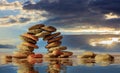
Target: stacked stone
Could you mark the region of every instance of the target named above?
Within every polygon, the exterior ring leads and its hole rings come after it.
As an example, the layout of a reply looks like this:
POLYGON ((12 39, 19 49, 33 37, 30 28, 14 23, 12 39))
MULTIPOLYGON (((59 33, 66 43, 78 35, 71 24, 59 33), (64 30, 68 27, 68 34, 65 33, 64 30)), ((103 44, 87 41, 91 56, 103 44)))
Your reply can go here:
POLYGON ((43 38, 44 41, 47 41, 47 45, 45 46, 48 50, 48 52, 45 57, 53 57, 51 58, 55 57, 54 58, 60 57, 58 58, 67 58, 72 55, 72 52, 66 51, 62 51, 67 49, 67 47, 63 46, 61 46, 62 41, 61 41, 63 37, 63 35, 62 37, 60 32, 55 32, 56 30, 56 28, 51 26, 44 26, 46 27, 42 27, 42 30, 46 31, 51 33, 52 34, 45 35, 43 38))
POLYGON ((42 32, 39 28, 43 27, 44 25, 36 25, 37 26, 37 28, 34 29, 34 28, 30 28, 28 32, 25 33, 24 34, 20 35, 20 37, 23 41, 20 45, 17 46, 18 49, 18 51, 15 51, 13 56, 14 58, 26 58, 28 55, 30 55, 30 54, 34 54, 34 52, 33 52, 35 48, 38 48, 38 46, 36 44, 38 40, 38 37, 37 36, 35 36, 35 34, 38 34, 42 32), (38 27, 40 27, 38 28, 38 27))
POLYGON ((33 52, 35 48, 39 48, 38 47, 36 44, 39 38, 43 38, 44 41, 47 41, 47 45, 45 46, 48 50, 48 52, 45 57, 50 57, 54 58, 52 57, 56 58, 57 57, 64 58, 68 57, 72 55, 72 52, 66 51, 62 51, 67 49, 67 47, 63 46, 61 46, 61 42, 62 44, 61 39, 64 37, 59 34, 61 34, 60 32, 56 32, 56 28, 52 26, 46 26, 43 24, 37 24, 33 26, 28 29, 28 32, 25 33, 20 36, 23 41, 18 47, 19 50, 15 52, 14 51, 14 55, 13 57, 21 58, 26 57, 31 54, 34 54, 34 52, 33 52))

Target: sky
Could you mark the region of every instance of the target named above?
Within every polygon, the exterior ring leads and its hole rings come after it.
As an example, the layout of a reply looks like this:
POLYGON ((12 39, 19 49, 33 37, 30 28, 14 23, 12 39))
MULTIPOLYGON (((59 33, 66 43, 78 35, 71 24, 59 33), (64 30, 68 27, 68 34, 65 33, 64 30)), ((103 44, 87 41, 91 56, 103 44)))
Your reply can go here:
MULTIPOLYGON (((69 50, 77 52, 79 51, 79 52, 88 50, 98 52, 120 52, 120 26, 120 0, 0 0, 0 52, 12 52, 17 49, 16 48, 17 44, 18 45, 22 42, 18 36, 26 32, 29 27, 36 24, 41 23, 48 25, 50 25, 56 27, 58 32, 61 32, 64 37, 62 40, 62 45, 67 46, 69 50)), ((47 52, 45 48, 44 47, 47 43, 41 40, 43 39, 40 39, 38 43, 38 44, 40 48, 34 51, 43 52, 47 52)))

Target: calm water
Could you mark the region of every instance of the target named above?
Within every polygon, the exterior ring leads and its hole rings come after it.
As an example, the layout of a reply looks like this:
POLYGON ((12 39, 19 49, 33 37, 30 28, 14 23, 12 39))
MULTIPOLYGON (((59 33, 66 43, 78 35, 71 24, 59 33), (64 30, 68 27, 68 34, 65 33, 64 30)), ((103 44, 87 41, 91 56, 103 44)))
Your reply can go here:
POLYGON ((112 63, 96 64, 98 63, 87 63, 83 62, 79 59, 75 58, 57 59, 41 59, 41 58, 31 61, 29 61, 25 59, 24 60, 22 59, 13 59, 12 62, 6 62, 1 60, 0 71, 0 73, 120 73, 120 61, 118 60, 120 57, 119 58, 115 58, 117 59, 112 63))

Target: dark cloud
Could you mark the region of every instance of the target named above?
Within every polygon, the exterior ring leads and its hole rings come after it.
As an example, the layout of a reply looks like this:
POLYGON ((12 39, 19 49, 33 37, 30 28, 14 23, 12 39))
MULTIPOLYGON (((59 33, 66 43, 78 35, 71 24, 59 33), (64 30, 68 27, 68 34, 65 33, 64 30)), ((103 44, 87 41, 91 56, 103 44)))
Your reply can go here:
POLYGON ((107 13, 112 12, 120 15, 120 5, 119 7, 120 3, 120 0, 108 0, 110 1, 106 0, 91 0, 90 4, 88 5, 92 8, 91 9, 95 11, 96 10, 97 10, 102 13, 107 13))
POLYGON ((32 4, 34 5, 30 4, 23 7, 26 9, 38 9, 36 10, 42 9, 50 12, 54 14, 65 14, 65 13, 69 14, 74 13, 78 13, 82 11, 80 10, 85 11, 86 9, 86 4, 88 0, 84 1, 85 0, 70 0, 72 1, 66 0, 59 0, 59 2, 52 2, 52 3, 48 0, 42 0, 36 4, 32 4))
POLYGON ((17 46, 6 44, 2 45, 4 44, 0 44, 0 48, 5 48, 9 49, 13 49, 17 46))
POLYGON ((54 2, 50 2, 50 0, 42 0, 36 4, 31 4, 24 6, 24 9, 29 9, 44 10, 48 12, 50 14, 51 18, 46 21, 45 23, 52 25, 54 25, 58 27, 62 27, 64 28, 76 26, 82 26, 80 25, 84 26, 87 25, 94 26, 94 25, 103 27, 107 27, 120 28, 120 19, 116 19, 106 20, 104 14, 112 12, 113 13, 120 14, 120 5, 119 7, 120 1, 118 0, 56 0, 56 1, 54 0, 54 2))

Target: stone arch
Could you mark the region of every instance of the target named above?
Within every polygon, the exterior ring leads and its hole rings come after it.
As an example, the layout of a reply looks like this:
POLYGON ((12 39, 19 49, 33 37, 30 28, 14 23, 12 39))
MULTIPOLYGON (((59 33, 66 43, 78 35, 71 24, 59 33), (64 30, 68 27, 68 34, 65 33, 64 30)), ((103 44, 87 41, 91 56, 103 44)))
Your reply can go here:
POLYGON ((47 55, 46 53, 44 57, 56 58, 60 57, 58 58, 67 58, 71 56, 72 56, 73 53, 68 51, 63 51, 67 49, 67 47, 65 46, 61 46, 61 42, 62 44, 61 40, 63 37, 60 32, 56 32, 57 29, 55 27, 51 26, 47 26, 43 24, 37 24, 33 26, 32 25, 29 29, 28 27, 28 31, 20 36, 23 41, 21 44, 19 44, 17 48, 19 48, 17 49, 19 50, 14 52, 14 57, 19 58, 27 57, 29 55, 35 53, 33 52, 35 48, 39 48, 36 44, 38 40, 39 42, 39 38, 43 38, 44 41, 47 41, 47 45, 45 47, 48 51, 47 55))

